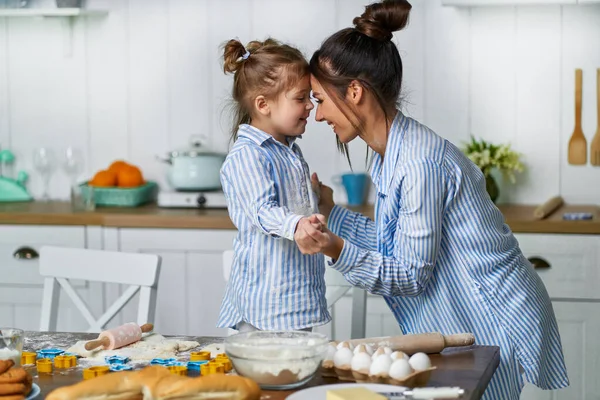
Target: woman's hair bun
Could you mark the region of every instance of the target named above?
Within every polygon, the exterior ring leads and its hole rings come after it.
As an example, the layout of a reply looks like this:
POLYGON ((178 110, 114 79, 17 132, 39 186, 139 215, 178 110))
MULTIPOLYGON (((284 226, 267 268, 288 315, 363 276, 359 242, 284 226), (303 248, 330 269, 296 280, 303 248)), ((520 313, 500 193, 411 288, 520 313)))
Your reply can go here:
POLYGON ((410 11, 412 7, 408 1, 404 0, 383 0, 383 1, 369 5, 365 7, 365 12, 359 17, 354 18, 353 23, 358 31, 374 39, 385 41, 391 40, 393 36, 393 32, 401 30, 407 25, 410 11))

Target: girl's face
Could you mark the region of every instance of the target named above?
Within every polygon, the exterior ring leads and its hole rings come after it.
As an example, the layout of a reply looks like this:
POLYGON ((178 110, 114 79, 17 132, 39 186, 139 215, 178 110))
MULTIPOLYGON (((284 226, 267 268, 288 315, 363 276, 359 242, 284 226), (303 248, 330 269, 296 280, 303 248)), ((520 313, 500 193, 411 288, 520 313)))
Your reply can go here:
POLYGON ((348 143, 358 136, 358 132, 354 126, 336 105, 317 79, 311 75, 310 80, 312 91, 312 95, 316 100, 317 104, 317 108, 315 116, 315 120, 319 122, 325 121, 332 129, 339 139, 340 143, 348 143))
POLYGON ((290 90, 283 92, 270 104, 272 131, 284 136, 297 136, 302 135, 305 131, 310 112, 314 107, 310 99, 310 78, 307 76, 300 80, 296 86, 290 90))

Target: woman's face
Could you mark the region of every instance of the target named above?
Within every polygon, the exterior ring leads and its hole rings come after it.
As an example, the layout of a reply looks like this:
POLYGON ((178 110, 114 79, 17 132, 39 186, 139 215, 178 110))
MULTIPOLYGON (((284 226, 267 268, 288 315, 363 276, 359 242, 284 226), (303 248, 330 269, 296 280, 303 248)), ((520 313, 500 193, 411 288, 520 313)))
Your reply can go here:
POLYGON ((344 143, 348 143, 358 136, 358 132, 353 125, 340 110, 315 77, 311 75, 310 79, 311 83, 312 95, 316 99, 317 105, 315 120, 319 122, 325 121, 333 130, 338 137, 340 142, 344 143))

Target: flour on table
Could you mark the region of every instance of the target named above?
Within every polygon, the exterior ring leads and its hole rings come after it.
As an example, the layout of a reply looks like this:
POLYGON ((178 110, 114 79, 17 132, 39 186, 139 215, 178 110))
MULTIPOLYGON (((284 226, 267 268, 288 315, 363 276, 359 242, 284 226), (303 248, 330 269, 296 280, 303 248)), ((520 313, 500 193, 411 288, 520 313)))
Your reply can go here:
POLYGON ((81 356, 91 361, 104 362, 104 357, 115 355, 124 357, 128 357, 131 361, 149 361, 155 358, 176 358, 182 353, 200 346, 199 342, 193 341, 186 341, 174 339, 169 339, 159 334, 154 333, 144 334, 141 340, 128 346, 112 350, 102 350, 102 347, 90 351, 86 350, 84 346, 89 341, 79 341, 74 345, 65 351, 81 356))
POLYGON ((215 358, 218 354, 223 353, 225 352, 225 348, 224 343, 213 343, 201 349, 201 351, 210 351, 211 353, 211 358, 215 358))

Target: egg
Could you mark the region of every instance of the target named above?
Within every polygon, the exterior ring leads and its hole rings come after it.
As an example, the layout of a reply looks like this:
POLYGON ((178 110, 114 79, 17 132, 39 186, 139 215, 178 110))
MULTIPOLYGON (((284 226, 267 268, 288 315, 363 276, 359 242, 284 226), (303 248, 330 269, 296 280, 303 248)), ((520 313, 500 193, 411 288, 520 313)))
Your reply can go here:
POLYGON ((405 353, 400 351, 396 351, 389 355, 393 360, 403 359, 407 361, 409 360, 409 356, 405 353))
POLYGON ((335 354, 333 360, 335 368, 336 367, 340 368, 350 366, 352 361, 353 353, 348 347, 341 347, 343 348, 338 349, 335 354))
POLYGON ((371 356, 365 351, 354 354, 352 358, 351 365, 352 370, 368 374, 372 363, 371 356))
POLYGON ((363 347, 367 353, 371 356, 373 353, 374 352, 372 347, 368 344, 362 344, 354 348, 353 352, 355 353, 353 354, 357 354, 359 348, 363 347))
POLYGON ((431 367, 431 362, 429 358, 425 353, 420 352, 412 355, 409 360, 409 363, 412 368, 417 371, 427 369, 431 367))
POLYGON ((354 350, 354 346, 349 342, 343 341, 337 344, 337 348, 338 350, 342 348, 343 347, 347 347, 351 349, 352 350, 354 350))
POLYGON ((330 343, 327 348, 327 353, 325 357, 325 360, 330 360, 332 361, 337 350, 337 348, 335 344, 334 343, 330 343))
POLYGON ((393 351, 391 348, 387 347, 383 347, 384 353, 390 355, 394 352, 393 351))
POLYGON ((369 375, 373 376, 388 375, 392 362, 390 356, 386 354, 381 354, 374 359, 371 364, 369 372, 369 375))
POLYGON ((393 361, 390 367, 389 376, 394 379, 401 380, 407 376, 414 372, 408 361, 404 358, 400 358, 393 361))
POLYGON ((378 357, 378 356, 386 354, 385 353, 385 351, 383 347, 378 347, 372 355, 372 360, 376 360, 374 359, 378 357))

